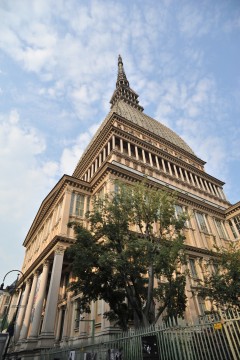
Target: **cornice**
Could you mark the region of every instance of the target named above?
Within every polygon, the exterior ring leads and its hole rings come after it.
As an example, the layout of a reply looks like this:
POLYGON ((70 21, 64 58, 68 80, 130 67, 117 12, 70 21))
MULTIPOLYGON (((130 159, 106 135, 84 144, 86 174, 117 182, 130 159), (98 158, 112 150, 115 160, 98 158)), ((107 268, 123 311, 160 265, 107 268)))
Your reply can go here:
POLYGON ((105 144, 111 133, 112 123, 114 119, 114 113, 112 113, 109 117, 109 119, 107 116, 100 126, 98 130, 99 131, 96 135, 92 140, 80 159, 74 171, 73 175, 74 177, 78 177, 80 178, 82 174, 86 171, 89 166, 89 163, 92 163, 96 157, 96 153, 98 153, 99 152, 105 144), (98 147, 99 151, 95 151, 98 147), (105 120, 107 120, 105 124, 104 125, 105 120))
POLYGON ((68 175, 63 175, 63 176, 57 183, 45 198, 41 204, 24 241, 22 246, 26 246, 28 242, 33 235, 36 230, 42 222, 42 221, 51 211, 53 207, 63 193, 67 185, 72 185, 78 187, 80 187, 90 192, 91 189, 88 183, 82 180, 73 177, 68 175))
POLYGON ((234 214, 234 213, 239 211, 239 215, 240 213, 240 201, 230 206, 226 211, 226 215, 229 216, 233 214, 234 214))

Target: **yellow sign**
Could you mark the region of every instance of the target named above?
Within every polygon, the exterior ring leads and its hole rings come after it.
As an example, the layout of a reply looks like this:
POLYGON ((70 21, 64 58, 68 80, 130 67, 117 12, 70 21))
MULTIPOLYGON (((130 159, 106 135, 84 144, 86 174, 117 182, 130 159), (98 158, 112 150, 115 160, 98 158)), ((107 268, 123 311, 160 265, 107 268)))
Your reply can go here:
POLYGON ((214 329, 217 330, 221 330, 222 328, 222 323, 215 323, 214 325, 214 329))

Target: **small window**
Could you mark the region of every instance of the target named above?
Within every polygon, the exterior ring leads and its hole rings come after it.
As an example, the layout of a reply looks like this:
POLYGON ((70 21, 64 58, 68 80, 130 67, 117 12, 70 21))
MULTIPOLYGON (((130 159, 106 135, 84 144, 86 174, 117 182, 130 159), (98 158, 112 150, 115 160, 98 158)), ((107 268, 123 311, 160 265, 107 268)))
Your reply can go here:
POLYGON ((207 223, 207 219, 205 215, 206 214, 204 214, 197 212, 195 212, 198 225, 200 230, 206 233, 209 233, 208 225, 207 223))
POLYGON ((238 237, 237 230, 236 230, 234 225, 232 221, 233 220, 229 220, 229 224, 234 237, 236 240, 238 237))
MULTIPOLYGON (((175 207, 175 215, 177 219, 182 215, 185 214, 187 215, 187 211, 186 208, 181 205, 176 204, 175 207)), ((185 227, 189 227, 189 222, 187 219, 184 224, 185 227)))
POLYGON ((220 238, 227 239, 226 229, 225 228, 224 224, 221 220, 217 219, 215 219, 215 222, 218 233, 220 237, 220 238))
POLYGON ((194 278, 198 278, 197 270, 196 268, 195 259, 189 259, 189 261, 191 276, 194 278))
POLYGON ((233 219, 234 222, 239 233, 240 233, 240 214, 239 216, 235 216, 233 219))
POLYGON ((205 300, 199 296, 197 298, 198 302, 200 315, 204 315, 206 311, 206 309, 205 300))
POLYGON ((74 193, 72 193, 70 205, 70 215, 74 215, 82 217, 84 216, 84 210, 85 196, 80 194, 74 193))

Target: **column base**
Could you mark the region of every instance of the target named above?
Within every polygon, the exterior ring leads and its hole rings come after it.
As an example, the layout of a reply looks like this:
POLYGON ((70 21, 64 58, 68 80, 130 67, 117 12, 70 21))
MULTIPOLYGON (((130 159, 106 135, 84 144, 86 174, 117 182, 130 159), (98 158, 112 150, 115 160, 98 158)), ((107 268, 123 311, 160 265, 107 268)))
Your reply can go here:
POLYGON ((21 350, 30 350, 35 349, 37 344, 38 339, 37 337, 33 337, 31 338, 27 338, 26 340, 22 340, 21 343, 21 350))
POLYGON ((55 342, 55 338, 54 333, 41 333, 39 337, 38 338, 37 348, 46 348, 53 347, 55 342))

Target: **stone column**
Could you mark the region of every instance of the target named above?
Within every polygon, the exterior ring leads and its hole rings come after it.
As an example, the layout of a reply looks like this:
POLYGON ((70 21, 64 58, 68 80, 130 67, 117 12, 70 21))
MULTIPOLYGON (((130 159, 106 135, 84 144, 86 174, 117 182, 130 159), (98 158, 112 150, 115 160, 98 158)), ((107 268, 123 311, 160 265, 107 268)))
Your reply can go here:
POLYGON ((208 185, 208 183, 204 178, 204 183, 208 192, 211 192, 208 185))
POLYGON ((199 177, 200 182, 202 186, 202 189, 205 190, 205 187, 201 177, 199 177))
POLYGON ((158 161, 158 156, 155 155, 156 165, 157 163, 157 169, 160 170, 159 159, 158 161))
POLYGON ((131 157, 131 146, 129 142, 127 143, 128 145, 128 156, 131 157))
POLYGON ((161 158, 162 164, 163 169, 166 174, 166 169, 164 159, 161 158))
POLYGON ((113 135, 112 138, 112 148, 114 151, 115 147, 115 135, 113 135))
POLYGON ((68 338, 71 334, 72 319, 73 303, 71 303, 71 292, 68 292, 67 295, 67 302, 65 312, 65 314, 63 326, 63 333, 62 338, 64 342, 65 346, 67 344, 68 338))
POLYGON ((146 163, 146 160, 145 151, 143 148, 142 150, 143 162, 146 163))
POLYGON ((190 183, 190 181, 188 176, 188 172, 184 169, 183 170, 184 172, 188 183, 190 183))
POLYGON ((170 175, 173 175, 172 172, 171 166, 169 162, 167 160, 167 163, 170 175))
POLYGON ((102 153, 100 153, 99 156, 99 168, 101 166, 102 162, 102 153))
POLYGON ((16 342, 19 338, 20 332, 22 325, 26 308, 28 298, 30 289, 31 281, 29 278, 26 282, 25 290, 23 296, 17 318, 14 336, 16 342))
POLYGON ((150 165, 153 167, 152 155, 149 151, 149 155, 150 165))
POLYGON ((177 173, 177 168, 175 164, 173 164, 175 174, 177 178, 179 178, 178 171, 177 173))
POLYGON ((109 156, 110 152, 111 144, 109 140, 107 146, 107 153, 109 156))
POLYGON ((193 185, 195 186, 195 182, 193 176, 194 175, 190 172, 189 174, 193 185))
POLYGON ((60 307, 58 317, 57 329, 56 334, 56 341, 60 341, 61 330, 62 320, 64 309, 63 307, 60 307))
POLYGON ((211 182, 209 182, 209 187, 212 194, 215 194, 213 189, 212 186, 211 182))
POLYGON ((185 182, 185 181, 182 169, 180 166, 179 169, 182 181, 185 182))
POLYGON ((43 303, 44 301, 46 290, 47 281, 49 269, 49 261, 45 261, 43 265, 43 270, 41 276, 39 290, 38 290, 36 302, 32 325, 30 334, 29 338, 35 338, 38 336, 40 323, 41 319, 43 303))
POLYGON ((120 152, 123 153, 123 139, 120 139, 120 152))
POLYGON ((197 185, 198 188, 202 188, 201 187, 198 180, 198 176, 196 175, 194 175, 195 181, 197 185))
POLYGON ((21 329, 20 336, 20 340, 23 339, 25 339, 27 336, 28 331, 29 327, 30 319, 32 308, 34 297, 36 289, 37 282, 39 274, 38 270, 37 272, 34 273, 34 276, 31 289, 30 295, 28 300, 24 318, 23 323, 21 329))
POLYGON ((49 289, 47 299, 43 324, 42 328, 41 337, 49 337, 54 338, 54 331, 56 314, 60 283, 64 253, 65 249, 61 246, 58 246, 55 250, 53 265, 49 289))

